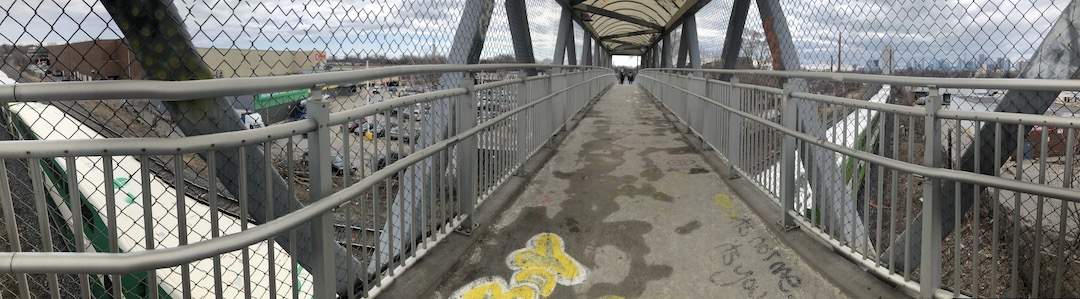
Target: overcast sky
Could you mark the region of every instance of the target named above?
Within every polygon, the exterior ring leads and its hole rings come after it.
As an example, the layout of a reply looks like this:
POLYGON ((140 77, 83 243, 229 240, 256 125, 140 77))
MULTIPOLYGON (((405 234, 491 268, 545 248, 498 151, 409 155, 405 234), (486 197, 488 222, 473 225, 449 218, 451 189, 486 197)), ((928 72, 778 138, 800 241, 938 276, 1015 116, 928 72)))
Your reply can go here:
MULTIPOLYGON (((885 47, 893 47, 898 66, 944 59, 954 64, 977 56, 1006 57, 1014 61, 1024 59, 1032 53, 1068 0, 936 0, 914 1, 870 0, 781 0, 804 66, 828 65, 836 55, 836 38, 843 32, 843 59, 846 64, 865 64, 867 59, 876 59, 885 47)), ((444 55, 448 51, 461 14, 462 0, 297 1, 285 0, 254 1, 242 0, 215 1, 177 0, 176 5, 197 46, 253 48, 281 50, 320 49, 336 55, 385 54, 389 56, 429 54, 434 51, 444 55)), ((51 44, 100 38, 116 38, 121 35, 102 6, 93 0, 57 4, 52 1, 14 0, 0 7, 0 44, 51 44)), ((530 27, 537 61, 542 61, 552 56, 559 14, 558 5, 552 0, 528 0, 530 27)), ((719 57, 731 1, 715 0, 698 14, 700 44, 705 62, 719 57)), ((513 53, 502 1, 496 1, 483 57, 513 53)), ((753 4, 746 31, 761 31, 760 18, 753 4)), ((581 45, 581 29, 575 26, 575 43, 581 45)))

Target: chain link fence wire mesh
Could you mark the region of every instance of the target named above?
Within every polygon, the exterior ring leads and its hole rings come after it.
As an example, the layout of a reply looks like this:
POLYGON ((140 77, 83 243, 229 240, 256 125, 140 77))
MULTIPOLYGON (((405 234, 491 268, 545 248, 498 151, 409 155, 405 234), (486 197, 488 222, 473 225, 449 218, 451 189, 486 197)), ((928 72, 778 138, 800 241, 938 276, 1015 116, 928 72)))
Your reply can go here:
MULTIPOLYGON (((1071 8, 1070 1, 898 1, 822 1, 780 0, 794 48, 777 50, 796 53, 802 70, 960 78, 1042 78, 1071 79, 1076 69, 1068 60, 1048 59, 1057 51, 1073 51, 1067 32, 1055 29, 1055 23, 1071 8)), ((1080 217, 1070 203, 1025 194, 981 188, 979 192, 951 181, 946 183, 947 222, 953 222, 953 198, 962 213, 943 245, 943 287, 978 296, 1053 294, 1075 297, 1080 281, 1075 273, 1077 241, 1074 237, 1080 227, 1080 217), (1034 265, 1042 255, 1042 270, 1034 265)), ((1076 177, 1066 177, 1066 156, 1075 157, 1079 150, 1066 145, 1070 130, 1044 126, 1005 126, 997 140, 993 122, 945 121, 942 135, 946 167, 1054 186, 1076 186, 1076 177), (990 158, 998 139, 1005 152, 1001 159, 990 158), (975 152, 982 153, 981 169, 974 169, 975 152), (1023 149, 1015 152, 1018 136, 1023 149)), ((1079 110, 1076 91, 1046 93, 987 89, 942 89, 947 109, 969 111, 1002 111, 1073 117, 1079 110)), ((870 223, 866 236, 876 240, 875 230, 885 232, 918 224, 921 180, 913 175, 886 173, 884 190, 899 189, 895 197, 883 197, 869 204, 899 208, 898 213, 884 215, 894 223, 870 223), (908 206, 914 210, 908 217, 905 212, 908 206)), ((807 88, 814 93, 868 100, 886 88, 887 102, 902 105, 925 105, 929 87, 809 81, 807 88)), ((883 117, 867 120, 884 129, 885 139, 892 139, 884 154, 898 153, 898 159, 922 165, 925 138, 921 123, 885 113, 883 117)), ((698 22, 703 68, 720 68, 723 43, 733 2, 716 0, 699 11, 698 22)), ((775 51, 768 44, 772 34, 764 29, 757 1, 750 3, 736 68, 751 69, 773 69, 775 51)), ((858 110, 836 105, 820 105, 818 109, 821 130, 826 131, 858 110)), ((783 81, 758 76, 738 76, 742 82, 779 87, 783 81)), ((873 183, 863 192, 878 193, 873 183)), ((824 136, 827 140, 842 143, 836 136, 824 136)), ((888 249, 890 244, 880 244, 878 250, 888 249)), ((878 216, 871 211, 870 220, 878 216)))
MULTIPOLYGON (((0 72, 13 83, 129 79, 175 80, 272 76, 354 70, 395 65, 447 63, 465 1, 448 0, 434 1, 391 0, 371 1, 127 1, 16 1, 0 3, 0 72), (176 28, 143 26, 149 18, 172 18, 176 28)), ((62 112, 58 119, 19 115, 26 106, 3 106, 6 139, 45 138, 52 132, 29 132, 22 127, 39 122, 71 121, 81 123, 86 133, 104 138, 129 137, 174 137, 193 133, 182 122, 200 123, 216 115, 174 107, 152 99, 122 99, 105 101, 47 102, 62 112)), ((427 121, 445 123, 447 116, 438 111, 449 102, 443 100, 409 109, 386 111, 345 128, 333 128, 334 144, 335 189, 345 186, 347 173, 359 177, 445 136, 419 136, 427 121), (365 139, 373 146, 350 148, 353 170, 341 169, 342 133, 365 139)), ((6 251, 78 251, 63 206, 46 205, 49 230, 38 225, 38 219, 21 219, 29 215, 38 215, 31 180, 26 175, 12 175, 11 189, 15 199, 20 249, 6 235, 0 236, 6 251), (39 236, 46 231, 52 236, 48 243, 39 236)), ((332 111, 341 111, 401 96, 456 86, 458 81, 440 80, 440 75, 415 75, 323 87, 332 111)), ((235 129, 258 127, 304 118, 304 101, 312 91, 304 89, 215 99, 236 110, 238 123, 217 126, 235 129)), ((234 181, 209 186, 205 158, 200 155, 146 157, 155 176, 170 185, 181 176, 185 194, 205 203, 208 193, 217 193, 226 200, 222 211, 236 215, 235 191, 226 187, 234 181), (181 174, 173 169, 174 159, 183 159, 181 174)), ((358 258, 366 259, 384 222, 389 203, 384 197, 382 202, 360 203, 343 211, 362 215, 352 224, 340 213, 335 217, 341 227, 338 240, 365 249, 358 258), (347 227, 364 228, 349 236, 347 227)), ((306 143, 300 135, 274 142, 268 153, 281 177, 288 177, 299 202, 307 204, 306 143)), ((502 1, 495 1, 480 63, 512 63, 514 54, 502 1)), ((558 15, 553 1, 529 1, 537 57, 550 57, 558 15)), ((62 297, 79 297, 78 276, 60 274, 57 285, 62 297)), ((8 159, 6 165, 10 174, 30 174, 35 161, 8 159)), ((51 284, 45 275, 33 275, 29 279, 31 294, 45 294, 51 284)), ((17 296, 15 276, 0 275, 0 296, 17 296)), ((494 80, 519 74, 499 73, 477 77, 494 80)), ((87 213, 104 214, 104 207, 90 206, 87 213)), ((108 277, 97 277, 93 286, 101 289, 108 277)), ((57 173, 49 176, 62 177, 63 168, 46 168, 57 173)), ((136 231, 121 230, 121 234, 141 235, 136 231)), ((105 228, 94 222, 88 230, 105 228)), ((109 249, 90 246, 88 250, 104 251, 109 249)), ((140 250, 143 243, 124 250, 140 250)), ((153 194, 156 200, 169 194, 153 194)), ((137 169, 122 170, 133 174, 137 169)))

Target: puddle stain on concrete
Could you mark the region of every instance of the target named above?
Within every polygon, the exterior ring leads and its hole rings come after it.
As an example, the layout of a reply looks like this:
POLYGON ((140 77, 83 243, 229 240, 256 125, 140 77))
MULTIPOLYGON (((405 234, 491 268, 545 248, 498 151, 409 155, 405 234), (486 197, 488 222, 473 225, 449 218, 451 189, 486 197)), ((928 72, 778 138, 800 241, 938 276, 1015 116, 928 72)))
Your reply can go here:
POLYGON ((701 227, 703 225, 699 222, 701 221, 694 220, 694 221, 689 222, 684 225, 681 226, 676 228, 675 231, 676 232, 683 235, 688 234, 701 227))
POLYGON ((454 292, 451 298, 459 299, 545 298, 551 295, 557 285, 569 286, 583 283, 588 275, 588 269, 566 253, 563 239, 558 235, 551 233, 541 233, 534 236, 526 243, 526 247, 516 250, 506 257, 506 264, 513 272, 509 283, 501 277, 484 277, 471 282, 454 292))

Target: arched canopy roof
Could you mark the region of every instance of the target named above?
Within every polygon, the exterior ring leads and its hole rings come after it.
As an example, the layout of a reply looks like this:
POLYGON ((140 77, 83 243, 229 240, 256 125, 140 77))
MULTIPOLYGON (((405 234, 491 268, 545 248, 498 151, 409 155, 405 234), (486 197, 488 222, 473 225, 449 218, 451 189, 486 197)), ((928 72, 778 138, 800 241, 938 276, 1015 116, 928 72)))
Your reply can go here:
POLYGON ((592 34, 601 44, 613 54, 638 55, 642 53, 643 49, 654 43, 681 23, 683 17, 693 13, 709 2, 709 0, 556 0, 565 6, 570 8, 576 21, 592 34))

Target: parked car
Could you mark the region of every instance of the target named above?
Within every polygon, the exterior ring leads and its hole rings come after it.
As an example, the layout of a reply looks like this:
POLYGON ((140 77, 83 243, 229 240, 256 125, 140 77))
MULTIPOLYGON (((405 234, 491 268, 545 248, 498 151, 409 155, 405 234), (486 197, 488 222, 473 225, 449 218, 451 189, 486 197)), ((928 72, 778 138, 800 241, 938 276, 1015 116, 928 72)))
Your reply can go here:
POLYGON ((419 139, 419 132, 418 128, 414 126, 412 130, 411 135, 408 128, 403 128, 396 124, 391 124, 389 130, 389 138, 392 140, 396 140, 401 139, 405 143, 410 143, 410 141, 414 141, 419 139))
POLYGON ((244 111, 240 113, 242 125, 247 129, 263 128, 265 124, 262 117, 259 113, 251 111, 244 111))

